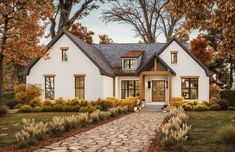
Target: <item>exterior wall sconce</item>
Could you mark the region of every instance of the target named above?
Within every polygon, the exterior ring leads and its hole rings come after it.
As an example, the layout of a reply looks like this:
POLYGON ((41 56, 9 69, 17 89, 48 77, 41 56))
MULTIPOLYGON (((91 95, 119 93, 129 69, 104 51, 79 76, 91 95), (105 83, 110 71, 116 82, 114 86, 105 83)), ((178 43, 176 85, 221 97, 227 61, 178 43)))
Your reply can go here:
POLYGON ((167 90, 168 88, 168 81, 165 81, 166 85, 167 90))
POLYGON ((151 81, 148 81, 148 88, 151 88, 151 81))

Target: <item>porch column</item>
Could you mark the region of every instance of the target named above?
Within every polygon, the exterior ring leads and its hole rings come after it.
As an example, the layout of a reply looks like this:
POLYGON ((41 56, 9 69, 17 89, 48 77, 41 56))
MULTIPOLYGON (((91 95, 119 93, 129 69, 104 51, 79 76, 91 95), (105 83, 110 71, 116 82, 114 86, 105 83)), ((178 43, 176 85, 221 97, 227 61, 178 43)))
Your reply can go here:
POLYGON ((172 76, 171 72, 168 76, 169 80, 169 104, 172 98, 172 76))
POLYGON ((145 85, 144 74, 140 74, 140 99, 145 99, 145 85))

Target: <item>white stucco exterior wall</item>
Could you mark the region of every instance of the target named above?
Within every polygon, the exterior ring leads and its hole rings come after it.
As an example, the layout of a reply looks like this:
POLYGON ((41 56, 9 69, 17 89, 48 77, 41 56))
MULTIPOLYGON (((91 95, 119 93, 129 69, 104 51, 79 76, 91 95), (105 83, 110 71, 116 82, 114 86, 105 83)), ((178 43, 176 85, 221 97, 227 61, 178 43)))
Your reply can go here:
POLYGON ((43 93, 41 97, 43 100, 45 97, 45 93, 44 89, 45 85, 44 74, 55 74, 55 98, 62 97, 66 99, 75 98, 75 81, 74 74, 85 74, 85 99, 90 100, 95 100, 98 98, 102 98, 105 96, 110 96, 112 91, 110 91, 112 87, 112 83, 111 78, 101 75, 99 70, 97 66, 69 39, 65 34, 50 48, 50 59, 46 60, 42 58, 32 67, 30 72, 26 79, 27 84, 39 84, 43 90, 43 93), (61 61, 61 47, 69 47, 68 53, 68 61, 64 62, 61 61))
POLYGON ((103 76, 103 98, 109 97, 113 97, 114 96, 113 92, 114 94, 113 90, 113 87, 114 83, 113 85, 114 78, 106 76, 103 76))
POLYGON ((172 79, 172 97, 180 97, 181 95, 181 76, 199 76, 198 81, 198 100, 204 100, 208 101, 209 99, 209 77, 207 77, 207 76, 204 69, 184 50, 176 41, 173 41, 160 55, 161 59, 165 62, 176 72, 176 76, 173 76, 172 79), (178 60, 177 64, 171 64, 171 55, 170 51, 178 51, 178 60))

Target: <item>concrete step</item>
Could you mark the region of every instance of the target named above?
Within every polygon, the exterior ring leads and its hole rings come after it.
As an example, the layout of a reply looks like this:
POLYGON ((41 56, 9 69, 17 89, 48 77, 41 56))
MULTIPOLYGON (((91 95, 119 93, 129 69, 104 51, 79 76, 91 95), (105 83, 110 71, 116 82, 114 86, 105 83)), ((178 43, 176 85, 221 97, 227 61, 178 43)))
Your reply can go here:
POLYGON ((146 107, 142 109, 141 113, 142 112, 157 112, 161 111, 161 107, 162 109, 163 105, 146 105, 146 107))

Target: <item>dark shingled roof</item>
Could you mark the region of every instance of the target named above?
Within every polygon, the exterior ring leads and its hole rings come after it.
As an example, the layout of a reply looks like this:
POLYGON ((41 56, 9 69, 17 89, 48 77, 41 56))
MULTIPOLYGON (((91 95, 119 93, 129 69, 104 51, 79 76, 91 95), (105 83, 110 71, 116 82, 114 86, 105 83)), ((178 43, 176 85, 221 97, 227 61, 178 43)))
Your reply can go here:
POLYGON ((105 57, 111 65, 113 67, 118 67, 122 66, 121 63, 122 63, 121 56, 130 50, 143 50, 145 51, 143 55, 142 62, 143 63, 145 63, 154 53, 155 52, 159 52, 161 48, 166 44, 164 43, 148 44, 130 43, 121 43, 117 44, 113 43, 114 44, 91 44, 95 47, 100 50, 105 57))
MULTIPOLYGON (((121 56, 131 50, 143 50, 144 52, 142 58, 141 65, 137 70, 130 73, 126 72, 127 71, 122 71, 121 75, 138 75, 138 72, 142 69, 143 65, 147 64, 150 60, 152 58, 155 56, 159 56, 172 41, 176 41, 206 72, 207 76, 211 76, 213 73, 191 53, 189 52, 187 48, 187 44, 181 45, 183 44, 179 43, 176 39, 173 39, 167 43, 145 44, 134 43, 112 44, 91 44, 93 45, 88 44, 69 32, 65 30, 64 30, 59 34, 47 45, 48 49, 53 46, 56 41, 64 34, 87 56, 99 69, 101 74, 109 76, 114 77, 116 73, 114 69, 118 70, 122 66, 121 63, 122 63, 121 56)), ((37 62, 41 58, 35 58, 24 71, 23 74, 28 75, 31 69, 37 62)), ((167 65, 168 70, 169 70, 173 73, 175 72, 167 65)), ((166 67, 166 63, 162 61, 164 64, 166 67)))
MULTIPOLYGON (((69 32, 65 30, 64 30, 54 38, 47 46, 48 50, 52 47, 57 40, 64 34, 82 51, 99 69, 101 74, 113 77, 114 75, 112 68, 110 64, 99 50, 91 45, 88 44, 77 37, 69 32)), ((31 63, 29 65, 24 71, 23 74, 28 75, 30 71, 34 64, 35 64, 39 61, 40 57, 33 59, 31 63)))

